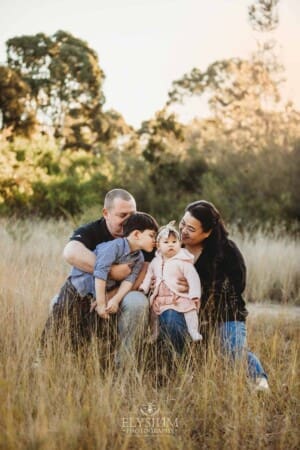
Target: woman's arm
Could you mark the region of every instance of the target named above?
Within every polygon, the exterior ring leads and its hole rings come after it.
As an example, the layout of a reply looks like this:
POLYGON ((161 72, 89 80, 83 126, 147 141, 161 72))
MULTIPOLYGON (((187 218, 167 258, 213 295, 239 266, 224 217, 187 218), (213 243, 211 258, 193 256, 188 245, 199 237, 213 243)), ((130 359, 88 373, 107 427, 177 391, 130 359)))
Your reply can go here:
POLYGON ((226 252, 224 262, 224 269, 229 279, 234 286, 236 290, 236 292, 241 294, 244 291, 246 283, 246 267, 244 259, 240 251, 236 245, 233 241, 229 240, 227 245, 226 252))

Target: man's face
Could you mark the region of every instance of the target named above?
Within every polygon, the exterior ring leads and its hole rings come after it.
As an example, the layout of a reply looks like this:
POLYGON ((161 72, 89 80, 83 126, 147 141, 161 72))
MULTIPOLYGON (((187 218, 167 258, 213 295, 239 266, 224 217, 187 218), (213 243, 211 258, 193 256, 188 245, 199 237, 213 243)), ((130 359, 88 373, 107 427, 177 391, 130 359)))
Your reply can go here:
POLYGON ((123 237, 123 223, 128 217, 136 212, 136 205, 134 200, 126 201, 120 198, 116 198, 113 202, 112 207, 109 209, 103 208, 103 215, 106 221, 107 226, 109 231, 113 237, 123 237))

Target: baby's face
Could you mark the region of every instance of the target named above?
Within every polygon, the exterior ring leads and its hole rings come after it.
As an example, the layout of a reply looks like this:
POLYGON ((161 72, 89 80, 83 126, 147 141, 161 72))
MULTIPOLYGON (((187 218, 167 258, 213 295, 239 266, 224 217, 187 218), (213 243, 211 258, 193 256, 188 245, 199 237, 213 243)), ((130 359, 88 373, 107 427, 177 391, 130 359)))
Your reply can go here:
POLYGON ((181 247, 181 243, 180 242, 175 235, 171 234, 166 238, 162 237, 159 241, 157 245, 159 250, 160 250, 161 255, 165 257, 166 258, 170 258, 176 255, 179 251, 181 247))

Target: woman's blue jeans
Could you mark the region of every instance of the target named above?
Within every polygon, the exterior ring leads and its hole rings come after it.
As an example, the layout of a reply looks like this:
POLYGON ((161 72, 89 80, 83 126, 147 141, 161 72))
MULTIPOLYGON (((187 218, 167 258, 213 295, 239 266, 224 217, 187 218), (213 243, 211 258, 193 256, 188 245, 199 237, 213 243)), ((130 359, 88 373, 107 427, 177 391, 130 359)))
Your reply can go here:
MULTIPOLYGON (((246 355, 247 359, 249 376, 254 379, 258 377, 267 377, 267 376, 258 358, 251 352, 247 350, 246 329, 245 322, 235 321, 223 322, 219 327, 218 332, 220 340, 220 345, 223 353, 229 355, 234 360, 242 358, 246 355)), ((182 354, 185 342, 188 335, 185 319, 183 314, 173 310, 167 310, 159 316, 161 333, 169 339, 177 353, 182 354)))

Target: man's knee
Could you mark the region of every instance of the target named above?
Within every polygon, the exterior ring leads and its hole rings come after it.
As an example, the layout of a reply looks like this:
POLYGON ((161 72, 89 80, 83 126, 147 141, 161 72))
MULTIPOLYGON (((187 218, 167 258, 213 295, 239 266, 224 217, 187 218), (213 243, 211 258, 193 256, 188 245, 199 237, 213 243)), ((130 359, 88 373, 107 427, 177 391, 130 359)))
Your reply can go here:
POLYGON ((147 298, 142 292, 136 291, 131 291, 124 297, 121 303, 120 308, 121 312, 130 311, 137 313, 147 313, 149 310, 149 302, 147 298))

